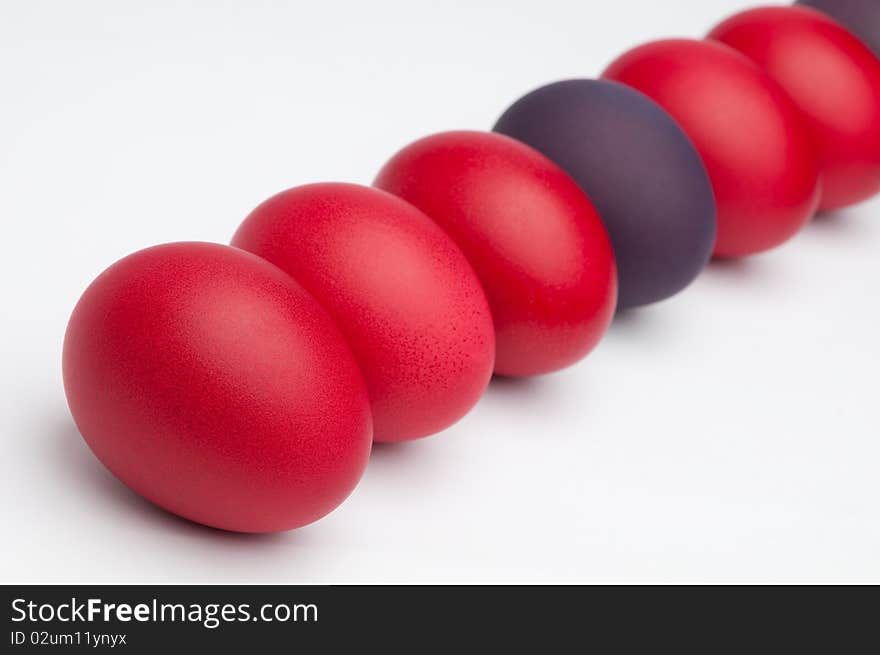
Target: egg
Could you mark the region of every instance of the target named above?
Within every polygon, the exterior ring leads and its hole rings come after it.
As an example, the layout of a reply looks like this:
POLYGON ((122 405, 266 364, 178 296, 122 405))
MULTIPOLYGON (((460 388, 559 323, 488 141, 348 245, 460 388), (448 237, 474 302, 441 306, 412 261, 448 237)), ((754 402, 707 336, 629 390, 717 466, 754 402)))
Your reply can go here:
POLYGON ((822 195, 820 210, 833 210, 864 201, 880 191, 880 60, 854 35, 826 16, 809 8, 780 6, 755 9, 739 13, 721 23, 708 36, 733 48, 750 58, 781 85, 805 118, 821 159, 822 195))
POLYGON ((862 40, 876 55, 880 57, 880 4, 875 0, 798 0, 797 5, 814 8, 828 15, 850 30, 862 40))
POLYGON ((495 327, 496 352, 495 373, 508 376, 528 376, 556 371, 580 360, 597 345, 613 317, 617 294, 616 271, 610 241, 598 213, 580 187, 558 166, 537 151, 510 137, 489 132, 457 131, 427 136, 403 148, 386 163, 375 180, 375 185, 406 200, 422 210, 453 238, 476 270, 488 298, 495 327))
POLYGON ((376 441, 388 442, 404 441, 431 435, 452 425, 472 408, 487 386, 492 373, 495 351, 494 331, 488 303, 475 272, 455 243, 421 211, 389 193, 356 184, 322 183, 297 187, 275 195, 253 210, 235 233, 232 244, 273 262, 301 283, 329 312, 345 336, 364 375, 372 407, 376 441))
POLYGON ((619 286, 618 308, 625 308, 657 302, 678 293, 694 280, 710 259, 715 240, 715 202, 709 177, 698 153, 677 123, 658 105, 643 94, 619 83, 603 80, 573 79, 553 83, 532 91, 513 103, 498 120, 493 131, 511 136, 535 148, 559 165, 578 183, 596 207, 610 235, 617 266, 619 286))
POLYGON ((241 532, 272 532, 299 527, 325 516, 347 497, 362 475, 371 448, 371 418, 366 386, 350 349, 330 317, 305 290, 277 267, 240 249, 209 243, 174 243, 149 248, 123 258, 99 275, 83 294, 70 317, 63 346, 63 380, 69 406, 81 434, 98 459, 130 489, 174 514, 212 527, 241 532))
MULTIPOLYGON (((820 192, 819 160, 805 121, 784 90, 753 62, 737 51, 717 42, 682 39, 667 39, 639 46, 619 57, 604 72, 603 77, 626 84, 646 94, 663 107, 684 130, 700 154, 709 174, 717 204, 717 233, 714 254, 719 257, 741 257, 769 250, 791 239, 810 218, 818 207, 820 192)), ((652 182, 648 180, 633 180, 633 185, 652 182)))

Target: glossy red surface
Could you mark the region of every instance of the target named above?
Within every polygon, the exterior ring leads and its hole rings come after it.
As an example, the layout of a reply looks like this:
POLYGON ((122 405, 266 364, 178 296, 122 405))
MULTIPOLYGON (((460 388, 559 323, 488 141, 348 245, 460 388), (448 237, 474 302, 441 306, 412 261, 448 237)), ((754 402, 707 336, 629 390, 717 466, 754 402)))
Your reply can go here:
POLYGON ((805 117, 821 155, 823 180, 821 209, 835 209, 863 201, 880 191, 880 61, 857 37, 823 14, 805 7, 766 7, 740 13, 724 21, 710 32, 709 37, 736 49, 754 61, 782 86, 805 117))
POLYGON ((280 270, 250 253, 218 244, 176 243, 146 249, 122 259, 103 272, 86 290, 71 316, 64 341, 63 376, 69 406, 81 434, 98 458, 131 489, 171 512, 209 526, 242 532, 269 532, 296 528, 324 516, 345 499, 361 477, 371 449, 371 422, 367 392, 351 352, 329 316, 308 293, 280 270))
POLYGON ((585 356, 600 341, 614 313, 617 293, 616 271, 609 239, 599 216, 580 188, 553 161, 514 139, 494 133, 460 131, 428 136, 404 148, 383 167, 374 184, 416 205, 452 236, 476 269, 490 303, 495 324, 497 348, 495 371, 502 375, 523 376, 546 373, 568 366, 585 356))
POLYGON ((293 188, 266 200, 247 217, 233 238, 232 244, 264 257, 292 275, 322 303, 345 335, 364 374, 372 402, 376 441, 401 441, 426 436, 442 430, 461 418, 479 399, 491 378, 495 345, 490 310, 476 274, 454 242, 418 209, 394 196, 376 189, 352 184, 324 183, 293 188))
POLYGON ((747 57, 724 45, 713 41, 669 39, 640 46, 624 54, 608 67, 602 77, 627 84, 646 94, 665 108, 687 133, 702 157, 710 176, 717 203, 718 231, 714 253, 721 257, 737 257, 754 254, 777 246, 794 236, 816 211, 820 195, 820 163, 806 123, 784 90, 747 57))

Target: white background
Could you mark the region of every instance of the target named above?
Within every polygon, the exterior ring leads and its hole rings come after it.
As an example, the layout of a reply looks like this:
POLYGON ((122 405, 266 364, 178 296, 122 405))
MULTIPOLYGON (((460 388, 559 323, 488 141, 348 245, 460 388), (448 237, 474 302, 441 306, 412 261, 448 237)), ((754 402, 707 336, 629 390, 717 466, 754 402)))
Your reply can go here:
POLYGON ((877 368, 880 361, 880 200, 812 223, 796 240, 769 255, 710 268, 691 288, 673 300, 619 317, 598 350, 579 366, 543 379, 494 383, 476 409, 456 427, 422 442, 376 449, 362 483, 344 506, 319 523, 292 533, 256 537, 212 531, 174 518, 134 496, 101 467, 78 435, 67 410, 60 379, 60 349, 66 321, 80 293, 103 268, 127 253, 155 243, 178 240, 227 241, 245 214, 263 198, 291 185, 329 179, 369 183, 384 159, 413 138, 451 128, 488 129, 508 103, 537 85, 560 78, 596 75, 616 54, 641 41, 662 36, 697 36, 746 3, 736 0, 674 0, 441 2, 409 0, 338 3, 39 2, 2 0, 0 20, 0 202, 3 241, 0 316, 0 494, 4 509, 0 531, 2 582, 429 582, 880 581, 880 430, 877 368))

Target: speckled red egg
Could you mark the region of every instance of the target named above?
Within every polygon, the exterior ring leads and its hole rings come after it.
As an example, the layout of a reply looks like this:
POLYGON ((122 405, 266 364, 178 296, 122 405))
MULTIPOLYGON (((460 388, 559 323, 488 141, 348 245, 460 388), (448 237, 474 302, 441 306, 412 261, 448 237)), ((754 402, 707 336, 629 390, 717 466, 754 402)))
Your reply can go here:
POLYGON ((371 449, 371 420, 365 382, 343 337, 321 306, 283 271, 250 253, 218 244, 176 243, 149 248, 122 259, 103 272, 85 291, 71 316, 64 341, 63 378, 69 406, 79 430, 97 457, 123 482, 137 493, 175 514, 213 527, 242 532, 271 532, 299 527, 326 515, 347 497, 362 475, 371 449))
POLYGON ((295 187, 266 200, 245 219, 231 243, 267 259, 294 277, 322 303, 344 333, 363 372, 371 400, 376 441, 404 441, 433 434, 456 422, 475 404, 489 383, 494 359, 494 336, 490 310, 475 272, 453 241, 420 210, 392 195, 373 188, 351 184, 327 183, 295 187))
POLYGON ((617 277, 610 241, 598 214, 580 187, 556 164, 529 146, 504 135, 484 132, 462 131, 432 135, 415 142, 398 152, 380 171, 374 185, 397 195, 420 208, 452 236, 476 269, 490 302, 495 324, 497 348, 495 372, 511 376, 527 376, 551 372, 569 366, 584 357, 600 340, 613 317, 617 295, 617 277))

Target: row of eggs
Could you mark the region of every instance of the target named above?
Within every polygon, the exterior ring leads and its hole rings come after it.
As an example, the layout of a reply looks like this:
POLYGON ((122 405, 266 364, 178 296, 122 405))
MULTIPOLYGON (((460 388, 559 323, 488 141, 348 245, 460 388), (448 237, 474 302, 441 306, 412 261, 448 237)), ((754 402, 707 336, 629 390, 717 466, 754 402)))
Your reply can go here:
MULTIPOLYGON (((423 138, 402 149, 381 169, 372 187, 330 182, 293 188, 266 200, 245 219, 229 245, 173 243, 142 250, 109 267, 86 290, 70 318, 62 356, 65 390, 77 426, 96 456, 129 487, 158 505, 191 520, 232 531, 267 532, 299 527, 326 515, 351 492, 365 468, 372 441, 407 441, 440 432, 473 408, 493 374, 524 377, 555 371, 579 361, 599 342, 618 308, 657 302, 684 289, 712 257, 741 257, 771 249, 792 237, 815 212, 855 204, 880 191, 880 62, 862 39, 812 8, 774 7, 744 12, 718 25, 705 40, 663 40, 635 48, 611 63, 600 80, 566 80, 537 89, 508 107, 491 132, 448 132, 423 138)), ((880 6, 852 1, 846 7, 862 5, 877 25, 880 6)))

